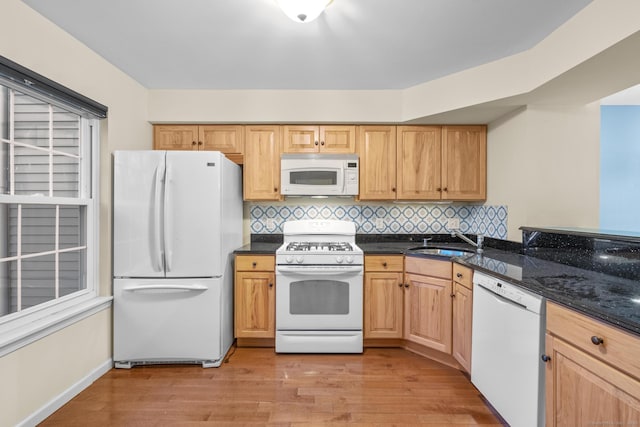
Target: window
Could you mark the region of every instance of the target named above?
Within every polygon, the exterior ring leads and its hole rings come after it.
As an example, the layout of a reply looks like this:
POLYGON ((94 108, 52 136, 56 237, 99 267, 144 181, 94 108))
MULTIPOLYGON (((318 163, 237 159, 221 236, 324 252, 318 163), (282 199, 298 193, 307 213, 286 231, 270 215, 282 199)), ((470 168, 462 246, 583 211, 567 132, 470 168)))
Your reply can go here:
MULTIPOLYGON (((44 319, 97 297, 96 277, 97 265, 97 164, 99 122, 95 117, 58 100, 20 86, 0 75, 0 334, 44 319)), ((0 353, 4 344, 0 338, 0 353)))

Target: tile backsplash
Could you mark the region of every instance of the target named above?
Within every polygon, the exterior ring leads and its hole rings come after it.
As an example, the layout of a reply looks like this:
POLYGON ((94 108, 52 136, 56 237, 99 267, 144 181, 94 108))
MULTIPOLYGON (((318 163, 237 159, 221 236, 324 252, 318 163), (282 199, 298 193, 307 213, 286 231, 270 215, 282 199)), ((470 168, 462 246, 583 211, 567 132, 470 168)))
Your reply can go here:
POLYGON ((449 219, 459 219, 459 228, 463 233, 474 234, 483 234, 490 238, 507 239, 507 206, 466 205, 447 205, 397 204, 389 203, 376 205, 366 204, 315 204, 303 205, 257 204, 250 206, 250 229, 252 234, 282 233, 282 226, 286 221, 305 219, 329 219, 350 220, 356 223, 358 234, 396 234, 400 233, 415 234, 436 234, 448 232, 449 219))

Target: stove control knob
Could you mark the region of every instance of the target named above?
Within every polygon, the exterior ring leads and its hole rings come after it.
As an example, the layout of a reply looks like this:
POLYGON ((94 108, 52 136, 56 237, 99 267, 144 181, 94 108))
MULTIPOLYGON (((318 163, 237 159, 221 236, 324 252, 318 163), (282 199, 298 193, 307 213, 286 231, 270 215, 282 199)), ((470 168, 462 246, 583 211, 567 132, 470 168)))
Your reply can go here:
POLYGON ((344 259, 343 260, 343 256, 337 256, 336 258, 336 262, 340 264, 342 263, 344 259))
POLYGON ((293 257, 291 256, 287 256, 285 259, 287 263, 292 263, 293 261, 293 257))
POLYGON ((301 256, 297 256, 296 259, 295 259, 298 264, 301 264, 303 261, 303 257, 301 256))
POLYGON ((347 256, 346 258, 346 262, 350 264, 353 263, 354 260, 352 256, 347 256))

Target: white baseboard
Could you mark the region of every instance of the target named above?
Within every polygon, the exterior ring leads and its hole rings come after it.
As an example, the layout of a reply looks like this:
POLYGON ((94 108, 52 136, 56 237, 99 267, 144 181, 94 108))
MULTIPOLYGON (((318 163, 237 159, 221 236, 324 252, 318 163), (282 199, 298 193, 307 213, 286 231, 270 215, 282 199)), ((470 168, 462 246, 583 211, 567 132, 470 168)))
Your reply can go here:
POLYGON ((89 374, 71 386, 56 397, 44 405, 15 426, 17 427, 34 427, 56 411, 78 394, 107 372, 112 369, 113 365, 112 359, 108 359, 102 364, 89 373, 89 374))

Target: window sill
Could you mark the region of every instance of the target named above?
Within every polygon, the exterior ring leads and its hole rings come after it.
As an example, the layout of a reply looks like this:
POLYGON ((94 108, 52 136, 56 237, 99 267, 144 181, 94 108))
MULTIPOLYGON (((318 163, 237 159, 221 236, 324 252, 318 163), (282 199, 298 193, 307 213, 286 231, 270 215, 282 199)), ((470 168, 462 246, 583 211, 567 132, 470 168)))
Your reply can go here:
POLYGON ((21 325, 0 334, 0 357, 4 356, 77 322, 103 310, 111 307, 112 303, 113 297, 95 297, 59 311, 36 319, 26 324, 21 325))

